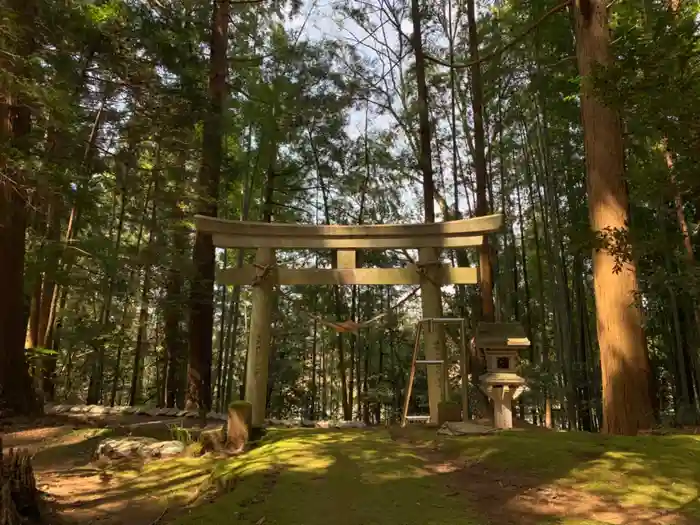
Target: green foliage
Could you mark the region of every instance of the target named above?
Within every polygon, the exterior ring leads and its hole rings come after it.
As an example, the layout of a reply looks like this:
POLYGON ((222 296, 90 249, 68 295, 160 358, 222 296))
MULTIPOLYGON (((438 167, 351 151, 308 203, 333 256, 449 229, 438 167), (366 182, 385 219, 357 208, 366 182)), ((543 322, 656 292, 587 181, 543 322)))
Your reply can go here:
POLYGON ((182 443, 186 446, 191 445, 195 440, 190 429, 184 427, 180 424, 174 423, 176 424, 168 424, 168 429, 170 433, 171 440, 178 441, 182 443))
MULTIPOLYGON (((89 384, 99 382, 99 402, 128 403, 132 395, 162 405, 170 392, 182 398, 187 373, 167 374, 186 369, 193 215, 205 192, 196 182, 201 169, 202 123, 211 109, 208 96, 211 2, 38 2, 33 47, 28 56, 10 55, 21 27, 3 12, 0 22, 0 82, 7 95, 23 95, 33 109, 32 149, 26 154, 0 145, 6 157, 24 166, 30 191, 24 290, 34 302, 57 283, 54 338, 41 346, 59 348, 34 357, 56 357, 58 398, 85 398, 89 384), (28 80, 12 73, 26 67, 28 80)), ((673 416, 680 406, 698 408, 698 329, 695 307, 700 296, 700 273, 693 257, 697 245, 700 96, 700 40, 696 6, 687 3, 674 15, 661 0, 611 6, 614 63, 593 75, 599 96, 621 113, 625 128, 626 170, 632 220, 628 231, 608 231, 603 239, 590 232, 585 181, 585 153, 579 109, 580 82, 571 25, 560 11, 523 35, 523 30, 551 9, 556 2, 539 0, 485 5, 477 22, 482 60, 489 206, 506 214, 506 231, 492 239, 497 318, 524 323, 534 344, 523 371, 531 381, 527 412, 542 414, 546 397, 564 409, 559 426, 599 427, 601 391, 591 252, 603 240, 622 262, 637 262, 646 331, 662 412, 673 416), (591 425, 582 422, 585 407, 594 407, 591 425), (679 223, 679 211, 689 225, 687 241, 679 223)), ((301 15, 298 1, 235 5, 229 26, 227 91, 223 109, 220 217, 263 221, 268 211, 274 221, 332 224, 415 222, 423 219, 415 59, 400 22, 411 12, 407 1, 343 3, 301 15), (346 27, 316 39, 308 29, 337 14, 346 27)), ((411 300, 357 340, 307 322, 307 313, 338 320, 371 318, 409 291, 406 287, 320 288, 283 288, 275 308, 269 379, 270 417, 340 418, 344 374, 346 395, 357 406, 378 404, 382 415, 396 414, 402 402, 419 300, 411 300)), ((471 76, 431 63, 427 69, 437 220, 472 216, 475 205, 471 76)), ((218 409, 225 409, 244 383, 251 290, 218 287, 214 296, 214 388, 218 409)), ((445 61, 468 62, 469 51, 463 10, 454 3, 426 8, 421 21, 427 54, 445 61), (445 11, 450 6, 456 31, 451 30, 445 11)), ((466 317, 473 329, 480 316, 478 287, 444 288, 444 315, 466 317)), ((279 251, 280 265, 330 267, 331 252, 279 251)), ((359 254, 366 267, 404 266, 415 253, 368 251, 359 254)), ((216 252, 217 263, 231 266, 252 261, 252 252, 216 252)), ((415 408, 427 405, 425 376, 416 381, 415 408)), ((464 266, 476 264, 475 252, 444 253, 464 266)))

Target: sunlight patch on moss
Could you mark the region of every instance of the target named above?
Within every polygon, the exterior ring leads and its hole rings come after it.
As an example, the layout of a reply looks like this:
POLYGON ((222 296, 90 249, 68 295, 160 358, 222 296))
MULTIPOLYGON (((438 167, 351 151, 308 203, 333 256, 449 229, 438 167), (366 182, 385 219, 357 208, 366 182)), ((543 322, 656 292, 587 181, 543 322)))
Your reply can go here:
POLYGON ((686 436, 680 440, 676 438, 641 437, 633 441, 618 442, 625 450, 609 450, 596 459, 572 469, 567 476, 559 481, 579 489, 602 496, 612 497, 624 505, 642 505, 656 508, 669 509, 678 508, 691 502, 700 495, 700 464, 689 459, 700 450, 700 441, 686 436))
MULTIPOLYGON (((387 432, 380 430, 335 431, 308 429, 290 429, 270 432, 260 447, 241 457, 217 465, 217 475, 237 478, 233 493, 195 511, 179 524, 214 524, 235 516, 237 524, 252 525, 264 518, 267 525, 325 525, 331 515, 336 525, 394 525, 483 525, 484 521, 477 516, 463 498, 447 497, 440 476, 426 467, 425 453, 434 447, 450 458, 467 465, 479 463, 485 467, 571 487, 585 492, 608 497, 622 505, 643 505, 652 508, 679 508, 699 495, 700 465, 688 460, 700 453, 700 439, 657 437, 617 438, 581 433, 561 433, 523 432, 461 438, 439 438, 433 431, 417 433, 408 446, 392 440, 387 432), (272 469, 280 472, 271 484, 264 474, 272 469), (253 504, 244 495, 256 494, 253 504)), ((601 525, 597 520, 542 516, 541 525, 601 525)))
POLYGON ((316 442, 302 437, 290 437, 290 439, 272 439, 245 455, 218 465, 215 473, 216 477, 249 476, 275 468, 282 468, 286 470, 297 472, 317 472, 328 468, 333 462, 333 457, 328 455, 320 454, 316 442))
POLYGON ((135 497, 144 496, 177 500, 189 500, 196 494, 198 489, 206 484, 210 477, 212 470, 220 460, 209 458, 196 458, 180 457, 151 462, 144 465, 140 471, 129 471, 116 473, 121 486, 121 490, 126 493, 134 493, 135 497))

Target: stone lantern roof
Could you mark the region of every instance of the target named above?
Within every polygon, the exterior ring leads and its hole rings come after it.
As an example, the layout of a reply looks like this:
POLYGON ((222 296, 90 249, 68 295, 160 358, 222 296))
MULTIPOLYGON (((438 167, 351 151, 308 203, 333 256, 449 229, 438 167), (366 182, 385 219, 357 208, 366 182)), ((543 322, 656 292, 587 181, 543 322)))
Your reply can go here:
POLYGON ((517 350, 529 348, 531 344, 522 325, 518 323, 512 323, 502 322, 492 323, 480 322, 477 328, 474 338, 474 343, 477 349, 490 350, 517 350))

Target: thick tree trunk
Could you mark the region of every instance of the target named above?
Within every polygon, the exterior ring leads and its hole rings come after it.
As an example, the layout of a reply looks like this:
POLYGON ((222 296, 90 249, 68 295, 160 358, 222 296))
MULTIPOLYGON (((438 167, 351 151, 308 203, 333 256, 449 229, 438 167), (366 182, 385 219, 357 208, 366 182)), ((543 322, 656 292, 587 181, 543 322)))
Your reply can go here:
MULTIPOLYGON (((24 315, 24 270, 27 217, 26 203, 28 178, 23 170, 23 158, 13 159, 11 165, 6 165, 4 160, 0 160, 0 166, 3 176, 0 180, 0 225, 0 284, 4 296, 0 304, 0 413, 6 411, 17 414, 30 414, 38 408, 27 366, 24 349, 26 322, 24 315)), ((28 155, 30 150, 31 117, 29 101, 21 99, 18 93, 0 92, 0 140, 12 146, 19 155, 28 155)), ((35 5, 32 0, 11 0, 7 6, 12 17, 16 34, 11 51, 22 59, 29 60, 34 49, 33 33, 34 29, 35 5)), ((26 77, 27 72, 22 65, 8 64, 0 57, 0 68, 20 77, 26 77)))
MULTIPOLYGON (((649 389, 650 367, 642 326, 642 314, 636 300, 638 289, 635 263, 626 263, 618 266, 614 255, 604 246, 593 252, 593 261, 598 337, 600 349, 603 386, 603 433, 632 435, 653 425, 653 415, 649 389)), ((596 67, 609 65, 611 61, 606 3, 601 0, 584 0, 574 5, 574 20, 579 73, 583 78, 581 94, 581 107, 586 157, 587 183, 591 229, 598 235, 609 229, 626 231, 628 227, 628 197, 624 179, 624 156, 621 124, 617 114, 596 97, 590 77, 596 67)))
MULTIPOLYGON (((488 215, 489 207, 487 195, 488 179, 485 151, 485 139, 483 121, 484 106, 483 101, 483 88, 479 58, 478 37, 474 0, 467 0, 467 12, 470 58, 472 64, 470 68, 472 95, 472 107, 474 123, 474 162, 476 178, 476 216, 488 215)), ((481 319, 488 322, 494 320, 493 285, 493 276, 490 258, 490 249, 487 238, 486 236, 479 252, 481 308, 481 319)))
MULTIPOLYGON (((213 322, 213 291, 215 276, 215 252, 211 235, 197 232, 195 236, 195 243, 193 256, 194 268, 190 301, 191 305, 190 319, 187 405, 193 409, 206 410, 211 409, 211 381, 213 322)), ((228 65, 227 58, 230 0, 213 0, 210 52, 209 107, 203 127, 202 162, 199 174, 200 197, 199 214, 217 216, 220 173, 222 158, 223 113, 227 87, 226 80, 228 65)))

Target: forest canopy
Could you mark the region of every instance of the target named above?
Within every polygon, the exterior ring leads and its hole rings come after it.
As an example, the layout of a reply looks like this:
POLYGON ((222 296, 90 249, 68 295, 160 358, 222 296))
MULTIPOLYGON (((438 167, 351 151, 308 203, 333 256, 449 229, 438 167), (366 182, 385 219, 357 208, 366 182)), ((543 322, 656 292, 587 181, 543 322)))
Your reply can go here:
MULTIPOLYGON (((0 308, 0 410, 30 414, 47 402, 223 408, 244 394, 253 288, 215 284, 215 270, 254 262, 255 250, 215 249, 210 235, 194 232, 193 217, 197 213, 230 219, 315 224, 374 224, 438 222, 503 212, 506 228, 475 249, 443 251, 442 261, 457 266, 480 266, 481 283, 443 288, 439 315, 466 318, 471 333, 480 321, 520 321, 533 344, 521 358, 530 389, 519 401, 518 416, 538 425, 629 434, 659 423, 700 423, 700 281, 696 258, 700 212, 700 37, 697 2, 647 0, 606 4, 602 1, 338 0, 329 3, 256 0, 113 0, 99 1, 9 0, 0 7, 0 271, 4 296, 0 308)), ((395 307, 413 288, 408 286, 282 286, 273 307, 266 411, 269 416, 394 421, 400 413, 410 365, 415 323, 421 316, 421 293, 395 307), (391 313, 356 336, 328 329, 317 318, 363 322, 383 312, 391 313)), ((358 255, 364 267, 401 267, 418 259, 417 250, 363 250, 358 255)), ((329 268, 338 262, 330 250, 277 251, 277 264, 329 268)), ((427 408, 428 380, 418 376, 412 408, 427 408)), ((483 412, 477 386, 471 386, 474 414, 483 412)), ((459 372, 449 376, 458 397, 459 372)))

